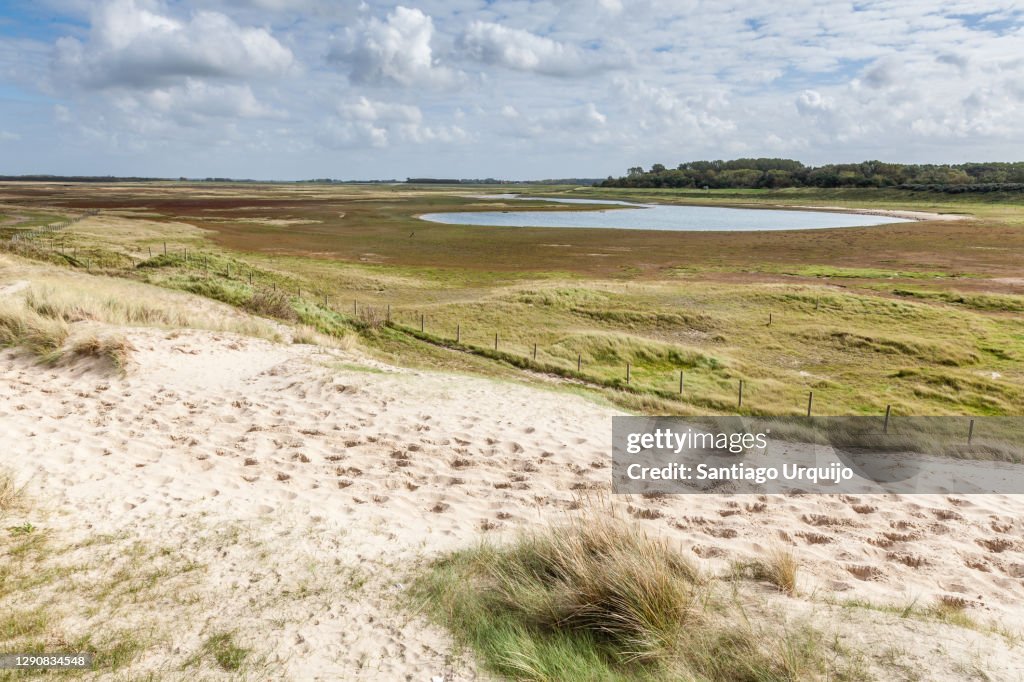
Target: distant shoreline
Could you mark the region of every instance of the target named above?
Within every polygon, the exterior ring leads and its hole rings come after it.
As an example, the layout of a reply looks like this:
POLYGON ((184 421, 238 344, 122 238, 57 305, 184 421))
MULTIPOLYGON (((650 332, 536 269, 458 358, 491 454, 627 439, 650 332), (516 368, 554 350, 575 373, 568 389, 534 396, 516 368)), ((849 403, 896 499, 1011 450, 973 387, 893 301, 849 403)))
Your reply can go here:
POLYGON ((862 209, 834 206, 787 205, 779 208, 799 209, 821 211, 828 211, 894 217, 918 221, 942 220, 949 221, 970 219, 972 216, 965 214, 954 214, 896 209, 862 209))

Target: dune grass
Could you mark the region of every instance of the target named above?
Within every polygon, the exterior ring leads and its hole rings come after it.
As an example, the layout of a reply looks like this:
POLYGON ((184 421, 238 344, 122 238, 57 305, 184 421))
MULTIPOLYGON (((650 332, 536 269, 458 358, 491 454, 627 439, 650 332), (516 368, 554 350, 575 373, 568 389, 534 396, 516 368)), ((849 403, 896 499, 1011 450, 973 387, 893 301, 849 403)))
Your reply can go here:
POLYGON ((59 359, 61 350, 69 334, 68 324, 62 319, 51 317, 41 314, 17 301, 0 300, 0 347, 22 347, 43 362, 52 362, 59 359))
MULTIPOLYGON (((701 573, 673 547, 610 515, 591 514, 567 524, 522 535, 509 545, 484 544, 437 559, 415 583, 412 592, 429 614, 452 631, 457 640, 471 649, 487 669, 502 676, 522 680, 697 680, 719 682, 827 679, 849 679, 847 663, 812 626, 770 622, 770 615, 749 613, 733 588, 701 573)), ((787 590, 795 589, 795 563, 773 560, 777 582, 787 590)))
POLYGON ((4 469, 0 469, 0 522, 4 521, 7 516, 14 510, 20 508, 24 500, 24 487, 17 484, 12 473, 4 469))
POLYGON ((186 668, 194 665, 204 658, 211 659, 223 672, 236 672, 240 670, 251 652, 246 648, 239 646, 235 641, 235 633, 225 631, 214 633, 205 639, 196 658, 186 664, 186 668))
POLYGON ((74 341, 66 352, 65 357, 69 359, 84 358, 93 358, 106 363, 121 373, 125 372, 132 353, 136 349, 130 342, 121 335, 109 335, 105 336, 91 335, 85 338, 74 341))
POLYGON ((86 279, 53 277, 39 277, 24 295, 25 306, 40 315, 68 323, 91 321, 113 325, 151 327, 175 329, 186 328, 233 332, 275 341, 280 340, 280 334, 272 325, 226 308, 218 310, 214 305, 198 306, 193 298, 142 284, 105 277, 91 277, 86 279))
POLYGON ((792 552, 784 548, 776 547, 769 552, 765 558, 750 561, 740 562, 734 565, 734 571, 737 576, 770 583, 784 593, 792 596, 797 594, 797 582, 799 570, 799 564, 792 552))

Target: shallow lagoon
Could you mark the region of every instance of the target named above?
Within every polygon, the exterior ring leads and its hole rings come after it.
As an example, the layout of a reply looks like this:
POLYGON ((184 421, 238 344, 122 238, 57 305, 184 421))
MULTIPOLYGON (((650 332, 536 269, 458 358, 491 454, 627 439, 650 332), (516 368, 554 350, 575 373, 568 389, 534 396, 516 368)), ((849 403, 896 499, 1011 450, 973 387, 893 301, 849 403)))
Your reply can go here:
POLYGON ((461 225, 524 227, 603 228, 671 231, 750 231, 795 230, 865 226, 902 222, 907 219, 885 216, 819 211, 775 210, 692 206, 676 206, 582 199, 543 199, 521 198, 503 195, 480 196, 479 198, 534 200, 571 204, 612 205, 625 207, 610 210, 518 211, 513 210, 431 213, 420 215, 421 219, 433 222, 461 225))

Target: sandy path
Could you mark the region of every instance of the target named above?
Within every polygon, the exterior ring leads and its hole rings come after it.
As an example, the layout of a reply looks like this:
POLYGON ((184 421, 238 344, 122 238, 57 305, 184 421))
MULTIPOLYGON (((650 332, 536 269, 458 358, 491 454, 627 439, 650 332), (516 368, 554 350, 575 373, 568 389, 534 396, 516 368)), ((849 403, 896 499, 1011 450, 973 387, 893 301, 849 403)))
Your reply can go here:
MULTIPOLYGON (((180 548, 208 566, 212 583, 231 597, 211 615, 260 633, 257 643, 286 678, 306 679, 473 679, 473 667, 453 654, 447 635, 393 606, 405 569, 422 557, 572 512, 582 495, 609 491, 611 410, 572 395, 476 378, 396 369, 356 356, 211 332, 126 331, 137 352, 125 378, 82 367, 40 368, 6 350, 0 356, 0 453, 33 493, 80 534, 127 532, 180 548), (352 592, 348 601, 280 600, 310 564, 310 576, 336 584, 348 569, 366 574, 368 587, 352 592), (267 553, 200 542, 198 528, 240 528, 267 553)), ((790 546, 802 563, 801 591, 818 599, 864 599, 887 604, 928 603, 943 594, 963 597, 972 616, 1018 629, 1024 625, 1024 499, 1007 496, 703 496, 652 499, 616 497, 614 504, 698 557, 708 570, 725 571, 733 559, 755 556, 779 544, 790 546)), ((994 661, 986 670, 996 679, 1016 679, 1008 671, 1024 664, 1024 654, 1005 654, 1001 639, 965 631, 945 644, 951 659, 981 651, 994 661)), ((176 647, 195 646, 204 622, 179 625, 176 647)), ((907 640, 912 656, 927 662, 930 651, 907 640)))

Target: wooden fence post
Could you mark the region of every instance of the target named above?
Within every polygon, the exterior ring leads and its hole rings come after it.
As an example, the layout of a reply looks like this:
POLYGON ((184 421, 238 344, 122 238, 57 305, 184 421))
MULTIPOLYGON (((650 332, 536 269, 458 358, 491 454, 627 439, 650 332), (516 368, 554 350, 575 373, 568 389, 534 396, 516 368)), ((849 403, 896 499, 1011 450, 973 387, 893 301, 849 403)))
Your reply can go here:
POLYGON ((684 389, 684 372, 680 370, 679 379, 679 393, 683 395, 684 389))
POLYGON ((578 354, 577 371, 578 373, 581 372, 582 362, 582 358, 581 354, 578 354))
POLYGON ((807 418, 811 417, 812 412, 813 398, 813 391, 809 391, 807 407, 807 418))
POLYGON ((630 363, 627 362, 626 369, 626 379, 627 385, 631 383, 631 367, 630 363))
POLYGON ((494 346, 494 350, 497 351, 498 349, 498 341, 499 337, 497 332, 495 333, 494 346))
POLYGON ((738 395, 738 407, 742 407, 743 395, 743 379, 739 380, 738 395))
POLYGON ((533 348, 533 361, 536 362, 537 358, 537 343, 534 343, 533 348))
POLYGON ((883 434, 887 434, 891 410, 891 405, 887 405, 886 409, 884 422, 883 429, 883 434))
POLYGON ((971 419, 969 424, 969 429, 968 438, 967 440, 969 446, 972 443, 975 420, 971 419))
POLYGON ((456 343, 461 343, 461 324, 457 323, 456 343))

